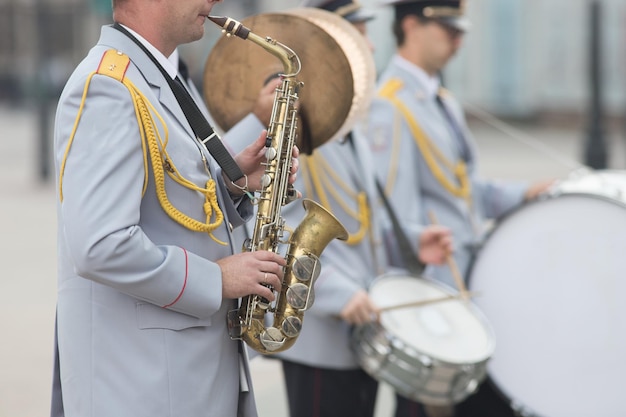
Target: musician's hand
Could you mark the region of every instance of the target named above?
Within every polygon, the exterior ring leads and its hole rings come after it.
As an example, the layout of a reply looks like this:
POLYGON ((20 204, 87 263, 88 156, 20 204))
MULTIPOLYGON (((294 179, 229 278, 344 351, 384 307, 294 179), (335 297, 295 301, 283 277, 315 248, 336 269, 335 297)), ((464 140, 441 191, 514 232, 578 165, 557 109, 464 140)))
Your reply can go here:
MULTIPOLYGON (((297 178, 297 173, 299 169, 299 159, 298 161, 299 153, 299 149, 298 147, 294 145, 292 151, 292 164, 290 172, 289 183, 291 184, 295 183, 295 182, 297 178)), ((301 194, 298 196, 301 197, 301 194)))
POLYGON ((226 257, 221 259, 216 262, 220 267, 222 274, 222 298, 233 299, 255 294, 265 298, 271 301, 275 299, 273 291, 266 287, 265 284, 272 286, 275 291, 280 291, 283 277, 283 268, 286 264, 285 259, 281 256, 269 251, 256 251, 252 252, 245 252, 226 257))
POLYGON ((348 302, 341 311, 340 318, 352 325, 358 325, 374 321, 378 321, 379 317, 378 309, 377 308, 365 290, 359 290, 348 302))
POLYGON ((525 193, 524 198, 525 201, 529 201, 535 199, 541 194, 549 190, 550 187, 554 185, 555 180, 551 179, 549 180, 537 181, 529 186, 525 193))
POLYGON ((424 228, 420 235, 419 242, 419 251, 418 256, 421 262, 428 264, 432 264, 441 265, 446 261, 447 257, 451 255, 453 250, 452 234, 450 230, 446 227, 438 225, 429 225, 424 228))
POLYGON ((275 98, 275 91, 277 87, 279 87, 282 81, 279 77, 277 77, 270 80, 260 91, 256 101, 253 107, 252 112, 264 126, 269 126, 271 117, 271 114, 275 98))
MULTIPOLYGON (((238 187, 243 187, 247 186, 248 191, 253 192, 257 191, 261 189, 261 178, 265 171, 266 167, 264 163, 267 162, 266 151, 266 145, 267 132, 265 129, 256 140, 245 148, 238 154, 234 158, 237 163, 246 177, 239 180, 236 183, 238 187)), ((292 164, 288 183, 292 184, 296 181, 299 164, 298 158, 299 154, 299 149, 295 145, 292 150, 292 164)), ((241 194, 243 192, 233 185, 224 173, 224 179, 231 193, 235 195, 241 194)), ((300 192, 297 197, 301 197, 300 192)))

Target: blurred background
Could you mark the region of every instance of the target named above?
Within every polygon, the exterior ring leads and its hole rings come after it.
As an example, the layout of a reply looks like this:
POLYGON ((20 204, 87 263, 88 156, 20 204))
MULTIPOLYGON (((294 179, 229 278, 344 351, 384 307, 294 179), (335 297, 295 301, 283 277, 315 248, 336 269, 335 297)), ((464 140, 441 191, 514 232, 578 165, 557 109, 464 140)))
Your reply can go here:
MULTIPOLYGON (((579 127, 582 156, 595 167, 611 163, 604 137, 607 128, 624 130, 623 120, 626 112, 626 3, 620 0, 473 0, 468 2, 468 12, 474 26, 465 39, 465 46, 444 72, 445 83, 463 101, 503 118, 528 123, 559 123, 579 127)), ((111 21, 110 0, 0 0, 0 105, 36 112, 39 127, 40 153, 39 175, 43 180, 49 177, 47 150, 50 126, 50 111, 69 73, 99 36, 99 26, 111 21)), ((378 6, 377 0, 362 0, 363 4, 377 10, 379 17, 370 23, 369 32, 376 49, 375 58, 378 70, 383 69, 395 46, 390 31, 391 9, 378 6)), ((241 0, 222 3, 213 10, 217 13, 241 19, 252 14, 275 11, 299 5, 300 0, 241 0)), ((207 26, 205 40, 181 48, 197 83, 201 85, 204 62, 220 31, 207 26)))
MULTIPOLYGON (((464 104, 481 152, 483 174, 506 178, 527 178, 562 177, 583 164, 598 169, 625 169, 626 128, 626 2, 619 0, 470 0, 467 8, 473 27, 465 38, 465 46, 443 74, 445 83, 464 104)), ((56 236, 55 197, 51 151, 55 103, 69 74, 99 37, 99 26, 111 22, 110 0, 0 0, 0 156, 0 229, 5 237, 0 242, 0 417, 34 417, 48 414, 50 391, 56 279, 55 240, 56 236)), ((377 7, 377 0, 362 0, 364 5, 378 11, 378 17, 368 26, 378 70, 382 70, 395 48, 391 33, 391 9, 377 7)), ((299 6, 300 0, 236 0, 217 5, 213 12, 239 19, 251 15, 299 6)), ((207 25, 205 39, 180 49, 197 83, 201 86, 204 63, 221 30, 207 25)), ((276 366, 260 359, 255 366, 257 378, 266 382, 258 391, 260 395, 276 396, 276 366)), ((266 415, 283 416, 284 410, 274 404, 266 415)))

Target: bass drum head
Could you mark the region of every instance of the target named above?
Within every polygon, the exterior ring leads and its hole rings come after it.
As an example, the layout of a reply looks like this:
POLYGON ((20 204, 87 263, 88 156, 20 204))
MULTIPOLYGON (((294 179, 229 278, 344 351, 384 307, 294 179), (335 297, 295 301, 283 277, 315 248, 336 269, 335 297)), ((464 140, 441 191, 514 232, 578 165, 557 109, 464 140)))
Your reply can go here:
MULTIPOLYGON (((626 414, 623 396, 623 378, 626 373, 626 329, 624 296, 626 291, 626 207, 622 199, 610 197, 603 189, 592 192, 588 178, 581 193, 570 183, 564 193, 531 203, 515 211, 498 223, 488 238, 473 266, 470 275, 470 289, 481 294, 474 300, 494 328, 497 345, 488 367, 489 377, 517 411, 544 417, 622 417, 626 414)), ((623 176, 618 180, 624 184, 623 176)))

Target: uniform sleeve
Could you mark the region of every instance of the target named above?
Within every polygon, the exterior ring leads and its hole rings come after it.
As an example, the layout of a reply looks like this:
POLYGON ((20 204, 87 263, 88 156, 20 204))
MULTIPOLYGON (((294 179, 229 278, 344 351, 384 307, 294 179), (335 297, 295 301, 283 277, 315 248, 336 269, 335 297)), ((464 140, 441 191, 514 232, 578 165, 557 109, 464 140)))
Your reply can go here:
MULTIPOLYGON (((311 310, 310 314, 326 316, 338 316, 345 306, 352 298, 356 292, 363 289, 358 283, 343 275, 341 271, 337 270, 334 265, 342 260, 330 261, 330 257, 337 256, 333 253, 332 246, 323 252, 321 257, 322 269, 315 286, 315 309, 311 310)), ((346 244, 342 242, 331 242, 331 244, 346 244)))
POLYGON ((504 181, 480 179, 475 179, 473 185, 476 191, 475 194, 480 200, 480 206, 483 207, 485 217, 491 219, 497 219, 503 216, 510 211, 523 203, 524 198, 524 194, 528 186, 527 182, 504 181))
POLYGON ((226 146, 233 155, 235 155, 242 151, 245 147, 252 143, 260 134, 262 130, 266 128, 253 113, 250 113, 224 134, 222 138, 226 146))

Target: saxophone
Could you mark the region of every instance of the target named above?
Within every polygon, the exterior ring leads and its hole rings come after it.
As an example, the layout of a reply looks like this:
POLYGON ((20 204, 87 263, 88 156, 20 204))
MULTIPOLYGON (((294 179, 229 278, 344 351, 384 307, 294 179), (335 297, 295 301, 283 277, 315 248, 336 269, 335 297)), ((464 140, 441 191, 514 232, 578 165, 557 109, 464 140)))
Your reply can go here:
POLYGON ((301 330, 304 313, 314 303, 314 284, 321 270, 319 256, 332 239, 346 240, 348 236, 346 229, 330 212, 312 200, 302 199, 306 214, 298 226, 285 241, 285 222, 281 215, 281 208, 295 197, 295 191, 288 182, 292 163, 292 149, 296 142, 298 114, 295 104, 298 98, 298 90, 304 85, 295 78, 300 71, 300 61, 297 55, 286 46, 268 37, 264 38, 255 34, 239 22, 227 17, 208 16, 209 20, 221 27, 228 37, 234 35, 257 44, 278 58, 283 65, 284 73, 280 75, 282 82, 276 91, 266 143, 266 168, 261 180, 254 228, 251 239, 246 242, 244 249, 250 251, 265 250, 278 252, 280 243, 287 243, 286 258, 282 287, 273 305, 266 299, 257 295, 250 295, 243 298, 239 309, 230 311, 227 320, 231 339, 242 339, 253 349, 263 354, 270 354, 286 350, 294 344, 301 330), (273 314, 273 324, 266 327, 266 316, 273 314))

